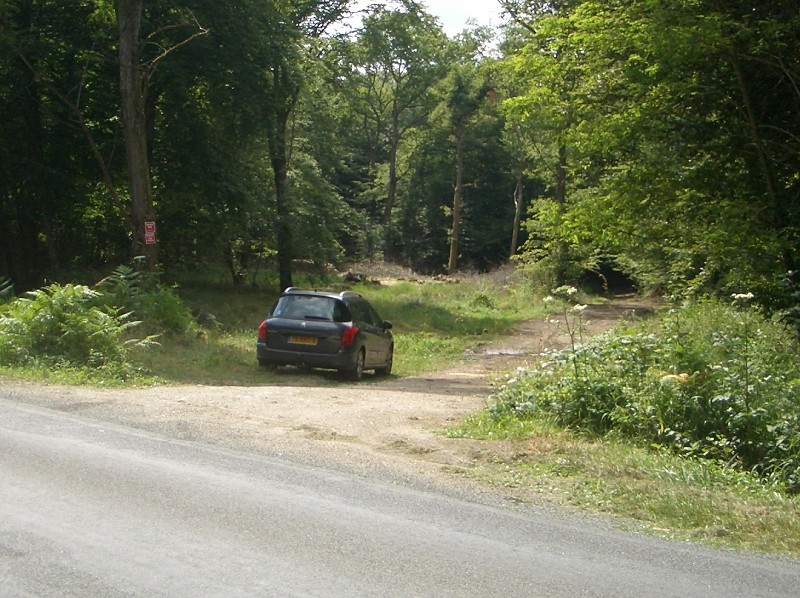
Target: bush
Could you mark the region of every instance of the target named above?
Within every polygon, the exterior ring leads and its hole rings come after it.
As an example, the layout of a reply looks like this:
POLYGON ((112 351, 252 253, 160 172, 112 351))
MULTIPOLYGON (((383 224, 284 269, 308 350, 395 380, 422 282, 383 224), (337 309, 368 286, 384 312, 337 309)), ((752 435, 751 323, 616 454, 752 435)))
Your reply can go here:
POLYGON ((150 334, 182 334, 193 331, 198 327, 190 311, 182 302, 173 289, 153 282, 139 272, 127 266, 120 266, 110 275, 95 285, 103 294, 103 300, 110 306, 115 306, 129 312, 142 323, 143 330, 150 334))
POLYGON ((683 454, 714 459, 733 467, 753 471, 793 493, 800 491, 800 358, 794 334, 779 323, 767 319, 756 309, 705 301, 671 311, 655 325, 609 332, 566 350, 551 354, 537 369, 521 371, 497 389, 492 413, 501 418, 512 412, 518 417, 553 418, 558 424, 596 435, 614 434, 646 443, 667 446, 683 454))
POLYGON ((161 285, 131 268, 122 266, 97 284, 97 290, 81 285, 53 285, 28 293, 23 298, 13 299, 10 285, 0 280, 0 365, 37 370, 42 368, 55 370, 73 380, 107 382, 118 382, 142 377, 142 373, 130 363, 130 349, 137 347, 147 348, 155 343, 154 338, 164 333, 179 334, 197 331, 197 326, 191 314, 172 289, 161 285), (144 339, 133 338, 131 331, 136 326, 144 339))
POLYGON ((39 363, 54 365, 58 363, 94 367, 125 362, 126 346, 123 341, 129 329, 138 324, 118 311, 105 305, 99 300, 100 294, 84 285, 53 285, 33 291, 7 305, 0 314, 0 362, 10 365, 29 365, 39 363))

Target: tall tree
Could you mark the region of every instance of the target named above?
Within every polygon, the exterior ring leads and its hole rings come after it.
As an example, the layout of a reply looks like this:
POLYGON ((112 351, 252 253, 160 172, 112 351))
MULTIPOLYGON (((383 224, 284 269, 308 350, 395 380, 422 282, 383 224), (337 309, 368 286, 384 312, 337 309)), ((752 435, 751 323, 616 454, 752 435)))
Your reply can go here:
POLYGON ((140 61, 140 33, 144 0, 115 0, 114 4, 119 32, 119 56, 122 117, 131 196, 131 218, 134 255, 145 256, 144 267, 147 272, 154 271, 158 262, 157 245, 154 237, 145 238, 147 234, 154 234, 155 230, 145 232, 146 222, 154 223, 153 194, 148 154, 145 109, 147 86, 147 76, 142 73, 140 61))
POLYGON ((444 105, 455 148, 455 180, 453 188, 452 223, 450 234, 450 246, 447 272, 453 274, 456 270, 458 261, 461 230, 464 166, 464 143, 468 124, 473 120, 484 102, 489 88, 487 80, 479 72, 475 65, 468 63, 455 65, 449 75, 445 84, 446 93, 444 105))
POLYGON ((267 68, 269 73, 268 90, 265 102, 268 108, 266 115, 268 147, 274 180, 275 198, 277 218, 277 247, 279 271, 279 283, 281 288, 292 286, 292 271, 293 249, 290 200, 287 190, 290 154, 290 139, 289 122, 297 103, 303 81, 303 61, 313 58, 316 46, 310 42, 324 34, 328 27, 346 15, 350 0, 296 0, 283 7, 285 12, 276 15, 277 19, 273 24, 275 37, 271 40, 273 53, 267 68))
POLYGON ((562 235, 556 233, 567 207, 570 183, 577 186, 578 182, 570 179, 570 157, 574 150, 570 145, 570 134, 577 124, 576 111, 580 96, 578 88, 581 78, 583 57, 579 48, 572 48, 566 43, 572 26, 567 6, 574 3, 545 3, 531 2, 534 11, 526 14, 514 11, 514 17, 530 35, 529 42, 505 60, 503 66, 506 84, 519 93, 506 99, 504 103, 509 125, 515 128, 514 136, 523 138, 527 148, 528 161, 534 168, 532 172, 546 182, 545 193, 534 201, 535 214, 528 226, 533 232, 523 253, 546 267, 552 277, 551 284, 564 284, 568 276, 569 264, 576 256, 571 255, 570 242, 562 235))
POLYGON ((401 148, 402 166, 408 174, 400 182, 398 195, 401 205, 396 223, 400 236, 394 250, 406 263, 425 272, 447 272, 452 238, 454 209, 457 213, 457 265, 483 269, 505 261, 511 236, 512 215, 507 199, 511 194, 513 182, 508 169, 508 155, 501 143, 502 119, 497 109, 494 90, 482 84, 491 76, 492 59, 482 52, 489 38, 481 28, 465 30, 451 42, 450 74, 432 90, 438 104, 426 125, 411 132, 401 148))
POLYGON ((355 108, 361 110, 367 131, 374 143, 385 142, 388 169, 383 210, 383 222, 388 232, 396 200, 398 177, 397 165, 399 148, 402 140, 409 130, 422 124, 434 107, 430 89, 444 75, 447 39, 436 19, 427 13, 420 4, 412 0, 400 0, 398 10, 377 6, 365 19, 356 44, 355 60, 352 66, 351 81, 355 82, 359 100, 355 108))
MULTIPOLYGON (((144 256, 144 269, 153 273, 158 262, 158 247, 155 237, 155 212, 153 202, 153 191, 149 161, 147 96, 149 89, 151 76, 159 61, 176 47, 185 43, 197 35, 207 33, 203 28, 172 46, 159 45, 159 50, 144 63, 141 49, 146 40, 141 39, 144 0, 113 0, 119 34, 119 58, 122 117, 131 199, 131 216, 133 248, 134 254, 144 256)), ((147 40, 151 41, 158 38, 160 31, 152 31, 147 40)))
POLYGON ((152 130, 151 171, 157 190, 157 213, 159 221, 159 260, 167 273, 173 268, 189 269, 203 264, 223 262, 227 266, 236 285, 251 279, 275 252, 273 188, 266 141, 263 101, 271 35, 265 24, 266 15, 272 14, 268 4, 257 0, 223 3, 206 0, 189 0, 186 6, 209 33, 182 47, 160 64, 152 76, 150 98, 156 122, 152 130))
MULTIPOLYGON (((503 145, 508 153, 514 181, 512 199, 514 207, 512 225, 512 235, 508 254, 511 259, 516 255, 520 244, 522 222, 528 202, 526 198, 526 189, 529 195, 540 186, 535 173, 535 168, 540 158, 537 154, 538 140, 534 127, 530 126, 525 116, 514 110, 502 110, 502 99, 515 97, 520 94, 518 86, 520 82, 513 80, 515 76, 508 74, 510 69, 496 68, 500 62, 495 64, 493 73, 504 119, 504 128, 502 136, 503 145)), ((520 35, 519 27, 507 27, 505 38, 500 47, 503 54, 508 56, 519 51, 520 35)), ((527 87, 527 80, 523 85, 527 87)))

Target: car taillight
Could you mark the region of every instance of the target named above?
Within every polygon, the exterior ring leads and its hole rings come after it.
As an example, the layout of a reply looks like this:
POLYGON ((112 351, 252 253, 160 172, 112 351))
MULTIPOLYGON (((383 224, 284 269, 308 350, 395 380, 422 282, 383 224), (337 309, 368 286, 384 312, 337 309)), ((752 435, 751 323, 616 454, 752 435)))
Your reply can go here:
POLYGON ((267 335, 267 324, 265 319, 260 325, 258 331, 258 340, 261 341, 266 341, 267 335))
POLYGON ((342 348, 351 348, 353 345, 358 332, 358 327, 352 323, 351 325, 344 329, 341 340, 341 344, 342 348))

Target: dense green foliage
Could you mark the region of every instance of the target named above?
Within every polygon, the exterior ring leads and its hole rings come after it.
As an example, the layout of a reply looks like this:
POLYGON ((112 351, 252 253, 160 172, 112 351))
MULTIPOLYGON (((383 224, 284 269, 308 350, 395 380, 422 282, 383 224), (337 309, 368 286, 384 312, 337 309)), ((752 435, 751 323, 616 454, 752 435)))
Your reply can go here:
POLYGON ((552 263, 569 279, 570 267, 592 267, 609 257, 645 285, 688 297, 707 291, 726 295, 751 290, 762 305, 787 301, 780 277, 797 268, 798 197, 798 122, 800 102, 796 89, 800 26, 798 2, 720 2, 700 0, 580 1, 545 3, 502 0, 517 14, 521 32, 510 40, 502 65, 516 92, 504 102, 509 118, 522 129, 533 167, 550 186, 528 224, 532 233, 526 256, 533 262, 552 263))
POLYGON ((127 368, 128 347, 131 343, 130 329, 138 324, 127 314, 103 304, 100 293, 81 285, 54 285, 32 292, 8 304, 0 312, 0 362, 6 366, 29 367, 34 366, 97 369, 99 376, 127 378, 134 368, 127 368))
MULTIPOLYGON (((564 1, 500 0, 510 18, 495 46, 492 32, 475 27, 449 39, 420 3, 402 0, 373 7, 356 29, 346 19, 355 5, 348 0, 219 3, 206 0, 162 0, 144 3, 138 49, 148 161, 161 271, 170 276, 208 264, 226 264, 235 283, 252 282, 268 268, 277 269, 283 286, 301 263, 323 264, 387 257, 428 273, 501 264, 521 243, 520 258, 541 281, 574 283, 587 271, 622 270, 639 285, 683 297, 751 291, 765 308, 782 309, 796 305, 785 276, 798 268, 798 156, 800 17, 797 2, 718 2, 711 0, 564 1), (514 237, 517 219, 528 206, 522 237, 514 237)), ((0 270, 20 292, 51 280, 74 279, 76 272, 128 262, 142 249, 131 174, 123 152, 116 4, 108 0, 73 2, 5 0, 0 11, 0 106, 6 117, 0 125, 0 270)))
POLYGON ((144 375, 143 369, 136 364, 137 356, 134 351, 151 349, 159 336, 166 335, 188 338, 200 331, 192 315, 173 290, 154 283, 128 267, 120 267, 93 288, 72 284, 63 285, 55 284, 29 292, 0 306, 0 364, 6 367, 35 371, 40 368, 78 372, 77 380, 90 380, 108 383, 139 379, 144 375))
MULTIPOLYGON (((779 324, 765 318, 758 310, 705 301, 665 313, 655 325, 650 323, 630 329, 612 331, 548 356, 539 367, 518 372, 497 389, 491 410, 492 417, 539 418, 551 419, 559 425, 595 435, 615 435, 642 443, 665 446, 681 454, 712 459, 732 468, 755 472, 791 493, 800 492, 800 356, 794 334, 779 324)), ((573 337, 581 332, 580 311, 566 312, 573 337)))
POLYGON ((110 275, 97 283, 96 287, 100 293, 99 297, 107 306, 125 311, 138 321, 146 331, 152 334, 167 334, 188 335, 197 331, 198 327, 192 314, 173 289, 156 283, 139 272, 127 267, 121 266, 110 275))

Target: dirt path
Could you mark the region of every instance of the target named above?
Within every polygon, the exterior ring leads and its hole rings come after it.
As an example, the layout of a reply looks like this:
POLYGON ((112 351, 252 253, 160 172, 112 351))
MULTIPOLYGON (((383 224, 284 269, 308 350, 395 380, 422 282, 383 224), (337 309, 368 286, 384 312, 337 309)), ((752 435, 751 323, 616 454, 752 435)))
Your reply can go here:
MULTIPOLYGON (((503 443, 445 438, 436 431, 457 423, 486 404, 494 381, 519 367, 534 363, 542 351, 564 346, 568 339, 562 327, 549 321, 529 321, 500 343, 479 347, 458 366, 441 372, 411 378, 373 378, 367 375, 362 383, 344 383, 324 374, 284 369, 277 384, 265 386, 167 386, 139 389, 103 389, 4 383, 0 396, 141 429, 176 438, 206 442, 358 471, 416 478, 438 486, 468 483, 462 473, 477 462, 507 450, 503 443)), ((600 306, 590 306, 584 313, 589 333, 604 330, 648 306, 625 300, 616 300, 600 306)))

